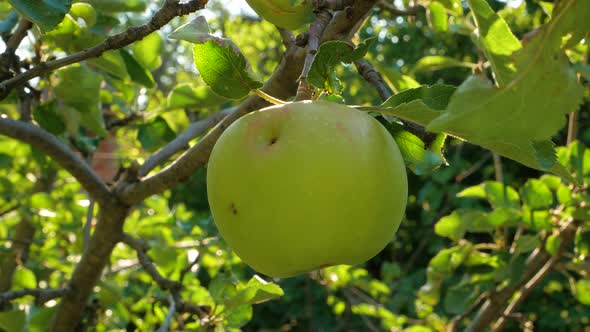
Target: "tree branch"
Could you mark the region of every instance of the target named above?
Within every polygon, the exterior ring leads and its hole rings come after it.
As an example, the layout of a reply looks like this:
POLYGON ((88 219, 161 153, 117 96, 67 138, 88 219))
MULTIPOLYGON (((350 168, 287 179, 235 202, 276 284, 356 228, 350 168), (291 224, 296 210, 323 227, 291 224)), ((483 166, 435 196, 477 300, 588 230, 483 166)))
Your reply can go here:
POLYGON ((168 300, 170 303, 169 310, 166 316, 164 321, 160 327, 157 331, 158 332, 165 332, 169 331, 170 324, 173 317, 176 311, 176 304, 172 295, 168 295, 168 300))
POLYGON ((321 36, 333 17, 331 11, 327 9, 321 9, 316 14, 316 18, 312 24, 308 32, 308 35, 305 60, 301 74, 299 78, 299 84, 295 100, 307 100, 311 99, 314 87, 307 82, 307 77, 318 50, 321 36))
POLYGON ((25 19, 21 19, 18 26, 14 32, 6 42, 6 48, 4 52, 0 57, 0 79, 5 79, 12 76, 11 71, 11 67, 15 72, 19 70, 19 63, 18 58, 15 54, 15 52, 18 47, 27 34, 27 31, 32 27, 32 23, 25 19))
POLYGON ((71 64, 80 62, 84 60, 101 56, 105 52, 111 50, 119 49, 142 39, 151 33, 159 29, 175 17, 182 16, 203 8, 206 4, 208 0, 192 0, 185 3, 181 3, 177 0, 166 0, 162 8, 158 10, 149 22, 143 25, 129 28, 125 31, 107 38, 106 40, 95 46, 53 61, 45 62, 10 79, 0 83, 0 99, 4 99, 14 87, 42 74, 71 64))
MULTIPOLYGON (((502 316, 504 305, 513 295, 517 291, 522 287, 526 287, 529 282, 534 279, 547 263, 551 259, 549 254, 543 249, 537 248, 529 257, 523 276, 517 284, 492 293, 479 310, 477 314, 464 331, 467 332, 480 332, 486 330, 494 319, 502 316)), ((560 251, 567 247, 573 241, 577 227, 573 227, 572 223, 568 221, 560 230, 560 236, 562 240, 560 251)))
POLYGON ((564 251, 574 238, 577 228, 574 223, 570 221, 564 225, 560 233, 561 233, 562 242, 554 256, 549 259, 541 269, 525 284, 517 291, 518 295, 508 306, 504 311, 502 315, 493 326, 492 331, 501 331, 507 322, 506 317, 510 317, 518 307, 528 296, 532 291, 548 274, 552 268, 561 258, 564 251))
POLYGON ((193 139, 201 135, 224 119, 228 115, 237 109, 233 107, 222 110, 212 115, 205 119, 191 123, 187 130, 170 142, 163 148, 151 156, 139 169, 138 176, 142 177, 147 175, 151 170, 167 161, 171 157, 178 152, 188 148, 188 143, 193 139))
MULTIPOLYGON (((370 84, 377 90, 381 99, 385 101, 390 98, 393 94, 379 72, 365 59, 362 59, 354 62, 359 74, 370 84)), ((428 146, 433 142, 437 135, 426 131, 424 127, 409 121, 401 120, 404 125, 406 130, 420 138, 428 146)))
MULTIPOLYGON (((142 179, 138 182, 131 183, 119 182, 115 190, 119 198, 128 205, 137 203, 150 196, 164 191, 175 186, 176 184, 192 175, 196 170, 206 164, 214 144, 225 129, 232 123, 245 114, 268 105, 264 100, 256 96, 249 96, 234 112, 229 115, 216 127, 212 130, 195 145, 180 156, 171 164, 156 174, 142 179)), ((268 94, 281 99, 286 99, 294 94, 306 53, 299 47, 293 46, 287 50, 278 66, 262 89, 268 94)), ((349 40, 358 27, 360 21, 364 19, 376 2, 376 0, 355 1, 354 7, 337 13, 324 32, 321 41, 336 39, 349 40)))
POLYGON ((151 260, 147 253, 150 247, 148 243, 140 239, 131 236, 127 234, 123 234, 122 238, 122 242, 126 244, 135 250, 137 254, 138 259, 141 265, 144 269, 160 287, 161 289, 166 290, 172 290, 179 289, 183 286, 179 282, 166 278, 159 273, 156 267, 151 260))
POLYGON ((146 252, 150 249, 150 245, 145 241, 127 234, 122 234, 122 241, 131 247, 136 251, 140 264, 158 285, 161 289, 170 291, 169 305, 171 313, 178 312, 186 312, 196 314, 199 318, 203 318, 207 316, 207 311, 204 307, 187 302, 182 299, 180 292, 183 286, 181 282, 184 276, 181 272, 180 282, 166 278, 160 274, 146 252))
POLYGON ((66 287, 67 288, 51 289, 43 289, 39 288, 33 289, 29 288, 1 293, 0 294, 0 306, 4 305, 13 300, 19 298, 26 296, 32 296, 36 299, 35 304, 40 305, 48 301, 56 298, 61 297, 68 293, 70 290, 66 287))
POLYGON ((64 296, 55 314, 49 331, 54 332, 65 332, 74 331, 80 322, 90 295, 108 261, 114 247, 121 239, 123 226, 129 207, 122 204, 114 197, 111 194, 110 199, 101 204, 98 219, 94 233, 80 261, 77 265, 68 284, 71 291, 64 296))
POLYGON ((354 62, 355 65, 359 73, 370 84, 374 86, 377 91, 381 99, 384 101, 390 98, 393 94, 383 79, 379 72, 365 59, 361 59, 354 62))
POLYGON ((105 184, 83 159, 73 152, 70 148, 60 141, 53 135, 34 125, 20 121, 0 117, 0 134, 16 139, 31 145, 49 156, 74 176, 80 183, 85 190, 102 206, 110 200, 111 194, 105 184))

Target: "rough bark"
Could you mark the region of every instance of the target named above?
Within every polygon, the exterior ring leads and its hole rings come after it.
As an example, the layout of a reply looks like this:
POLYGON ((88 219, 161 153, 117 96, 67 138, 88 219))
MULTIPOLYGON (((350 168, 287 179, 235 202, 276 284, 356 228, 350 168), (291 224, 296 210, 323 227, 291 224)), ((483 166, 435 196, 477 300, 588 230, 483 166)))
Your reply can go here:
POLYGON ((81 320, 84 309, 92 292, 94 286, 99 280, 103 270, 108 262, 114 246, 120 241, 122 235, 123 225, 128 212, 128 207, 122 204, 113 198, 108 203, 101 206, 95 231, 81 260, 76 267, 68 284, 69 291, 62 299, 58 308, 51 326, 50 331, 57 332, 61 332, 74 331, 81 320))

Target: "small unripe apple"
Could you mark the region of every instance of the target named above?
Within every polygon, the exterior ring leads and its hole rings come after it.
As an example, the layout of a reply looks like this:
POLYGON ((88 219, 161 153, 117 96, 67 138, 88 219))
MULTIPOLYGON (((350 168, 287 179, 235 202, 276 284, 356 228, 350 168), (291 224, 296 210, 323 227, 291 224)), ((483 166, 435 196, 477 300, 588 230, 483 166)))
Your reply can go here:
POLYGON ((208 165, 207 182, 208 197, 212 214, 221 235, 240 258, 258 272, 274 277, 289 277, 324 267, 339 264, 356 265, 373 257, 391 241, 403 217, 407 199, 407 177, 403 159, 393 138, 381 124, 368 114, 343 105, 323 101, 317 102, 305 101, 273 106, 245 115, 227 128, 213 148, 208 165))
POLYGON ((312 0, 246 0, 250 6, 259 16, 280 27, 291 30, 297 29, 307 23, 310 23, 313 19, 313 9, 312 0))

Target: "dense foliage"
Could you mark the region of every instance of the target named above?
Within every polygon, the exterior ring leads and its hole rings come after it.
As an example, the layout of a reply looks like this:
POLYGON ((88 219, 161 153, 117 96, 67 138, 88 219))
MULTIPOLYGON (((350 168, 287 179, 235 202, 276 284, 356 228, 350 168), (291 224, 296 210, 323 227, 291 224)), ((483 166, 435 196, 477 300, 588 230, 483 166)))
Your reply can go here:
MULTIPOLYGON (((257 17, 242 1, 210 1, 82 0, 0 0, 0 30, 5 46, 0 59, 0 263, 0 331, 351 331, 529 331, 588 331, 590 324, 590 121, 590 2, 583 0, 540 1, 456 0, 343 1, 351 7, 335 8, 334 23, 320 32, 323 41, 303 83, 313 87, 314 97, 356 106, 376 117, 393 134, 408 167, 409 197, 406 216, 395 237, 379 255, 359 266, 335 266, 287 279, 270 279, 243 264, 217 233, 207 202, 205 162, 220 131, 240 116, 267 104, 261 97, 293 100, 303 66, 305 41, 257 17)), ((295 32, 311 41, 317 33, 306 25, 295 32)))

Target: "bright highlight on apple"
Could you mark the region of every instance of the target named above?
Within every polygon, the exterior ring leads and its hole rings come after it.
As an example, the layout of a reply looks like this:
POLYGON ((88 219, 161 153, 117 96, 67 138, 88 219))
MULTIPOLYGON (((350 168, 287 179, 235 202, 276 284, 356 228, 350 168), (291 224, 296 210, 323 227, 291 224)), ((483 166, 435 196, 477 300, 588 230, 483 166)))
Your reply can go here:
POLYGON ((210 207, 219 232, 240 258, 258 272, 274 277, 290 277, 327 266, 342 264, 355 265, 370 259, 385 247, 397 230, 404 214, 407 198, 407 177, 403 159, 394 139, 379 122, 366 113, 336 103, 304 101, 273 106, 248 114, 235 122, 222 134, 212 151, 208 165, 207 184, 210 207))

